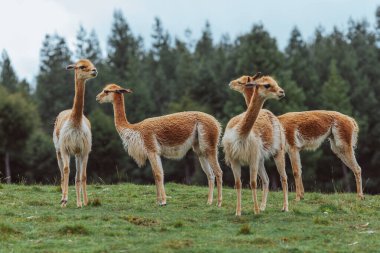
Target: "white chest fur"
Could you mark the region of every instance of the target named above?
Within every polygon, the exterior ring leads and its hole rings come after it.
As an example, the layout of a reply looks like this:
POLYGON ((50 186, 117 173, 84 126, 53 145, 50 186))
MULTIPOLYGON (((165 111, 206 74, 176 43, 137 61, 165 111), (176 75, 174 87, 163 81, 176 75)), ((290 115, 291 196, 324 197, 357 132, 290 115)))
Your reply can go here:
POLYGON ((60 132, 58 143, 59 150, 69 153, 70 155, 83 154, 89 153, 91 151, 92 141, 92 137, 90 128, 86 125, 84 119, 79 127, 74 127, 71 121, 67 121, 64 123, 60 132))
POLYGON ((144 146, 144 142, 141 135, 138 131, 136 131, 129 129, 124 129, 119 132, 119 134, 122 140, 124 148, 128 153, 135 161, 138 165, 139 167, 144 166, 147 158, 147 152, 144 146))
POLYGON ((250 132, 246 138, 241 138, 235 128, 226 129, 225 133, 223 137, 222 142, 223 147, 227 164, 230 164, 233 160, 237 161, 242 165, 248 165, 252 163, 253 159, 257 159, 264 151, 262 142, 260 138, 257 138, 253 132, 250 132))

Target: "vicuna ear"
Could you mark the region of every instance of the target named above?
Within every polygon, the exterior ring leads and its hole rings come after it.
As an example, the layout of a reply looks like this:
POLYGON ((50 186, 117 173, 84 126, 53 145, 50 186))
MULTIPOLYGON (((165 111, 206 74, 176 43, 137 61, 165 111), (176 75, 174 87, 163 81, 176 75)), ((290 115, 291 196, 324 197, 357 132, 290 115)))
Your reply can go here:
POLYGON ((248 83, 244 86, 247 88, 252 88, 257 87, 257 83, 253 82, 249 82, 251 83, 248 83))
POLYGON ((262 73, 261 72, 257 72, 252 78, 254 79, 252 80, 255 80, 261 77, 262 75, 262 73))
POLYGON ((132 93, 134 92, 130 89, 119 89, 121 90, 117 90, 116 92, 121 94, 122 93, 132 93))
POLYGON ((75 68, 75 65, 71 64, 72 65, 68 65, 66 68, 66 70, 71 70, 75 68))

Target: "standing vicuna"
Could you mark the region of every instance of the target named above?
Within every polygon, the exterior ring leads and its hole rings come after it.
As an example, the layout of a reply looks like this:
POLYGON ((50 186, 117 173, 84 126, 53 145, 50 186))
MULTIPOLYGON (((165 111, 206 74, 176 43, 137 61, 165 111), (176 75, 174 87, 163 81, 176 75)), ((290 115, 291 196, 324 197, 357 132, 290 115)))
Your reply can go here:
MULTIPOLYGON (((364 199, 362 188, 361 173, 361 169, 356 160, 354 152, 357 142, 357 137, 359 129, 355 120, 349 116, 333 111, 317 110, 319 111, 291 112, 277 117, 285 130, 286 151, 289 155, 295 180, 296 188, 296 200, 298 201, 304 197, 304 189, 301 174, 302 176, 300 156, 299 152, 302 150, 315 150, 328 138, 330 142, 331 149, 345 165, 351 169, 354 173, 356 181, 357 192, 359 199, 364 199)), ((238 88, 237 91, 241 92, 244 96, 248 107, 253 93, 248 89, 238 88)))
POLYGON ((284 92, 273 78, 266 76, 259 78, 259 73, 254 76, 243 76, 238 79, 231 81, 229 85, 232 89, 246 92, 250 94, 249 100, 246 98, 249 103, 247 111, 231 119, 227 125, 222 141, 224 150, 226 163, 231 166, 234 175, 237 194, 237 200, 236 215, 241 216, 241 166, 249 166, 250 170, 250 183, 251 187, 255 213, 259 213, 259 208, 257 198, 257 175, 259 174, 263 182, 263 193, 261 209, 265 210, 267 196, 269 189, 269 179, 265 170, 264 163, 265 158, 273 155, 280 177, 284 196, 283 211, 288 211, 288 192, 287 177, 285 169, 285 143, 283 130, 279 121, 271 112, 261 108, 267 99, 279 99, 285 96, 284 92))
POLYGON ((360 199, 364 199, 362 188, 361 169, 356 160, 354 152, 357 142, 357 138, 359 129, 355 120, 349 116, 333 111, 316 110, 318 111, 293 112, 287 113, 278 117, 285 131, 286 137, 286 149, 290 159, 295 180, 296 188, 296 200, 298 201, 304 197, 304 189, 301 175, 302 173, 301 169, 300 150, 315 150, 328 138, 330 142, 331 149, 343 163, 353 171, 356 181, 357 194, 360 199))
POLYGON ((53 139, 56 150, 58 163, 61 174, 61 185, 62 193, 61 206, 65 208, 68 198, 69 172, 70 155, 75 156, 76 166, 76 173, 75 182, 77 201, 77 207, 82 207, 81 196, 81 188, 83 192, 83 203, 86 207, 88 203, 86 188, 86 170, 88 158, 91 148, 92 143, 91 128, 90 122, 83 114, 85 87, 86 81, 97 76, 97 70, 89 60, 83 59, 77 62, 77 63, 67 66, 67 70, 75 69, 75 95, 72 109, 63 111, 56 118, 53 135, 53 139))
POLYGON ((149 118, 135 124, 129 123, 126 117, 123 94, 133 92, 129 89, 125 89, 115 84, 108 84, 96 98, 100 103, 108 102, 113 104, 115 125, 116 129, 122 140, 124 147, 131 157, 135 160, 139 167, 143 166, 148 158, 152 168, 156 186, 157 194, 157 201, 159 205, 166 205, 166 196, 164 186, 164 178, 161 160, 161 156, 171 159, 182 159, 191 147, 198 156, 202 167, 208 178, 209 186, 208 200, 207 203, 212 205, 214 182, 216 176, 218 193, 218 206, 221 207, 222 197, 222 172, 217 159, 217 152, 221 129, 218 121, 213 117, 207 114, 200 112, 183 112, 171 114, 159 117, 149 118))

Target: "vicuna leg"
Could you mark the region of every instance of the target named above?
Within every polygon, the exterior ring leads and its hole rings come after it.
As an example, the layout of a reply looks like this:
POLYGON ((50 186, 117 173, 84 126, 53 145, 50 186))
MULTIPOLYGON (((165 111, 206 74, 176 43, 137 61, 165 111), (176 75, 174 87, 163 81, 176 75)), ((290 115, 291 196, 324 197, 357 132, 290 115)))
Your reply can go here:
POLYGON ((283 190, 283 198, 284 198, 283 202, 283 206, 282 211, 288 211, 288 189, 287 176, 285 168, 285 154, 284 150, 280 150, 274 157, 274 160, 278 171, 280 175, 282 188, 283 190))
POLYGON ((353 147, 348 145, 344 145, 342 144, 338 146, 337 144, 334 140, 330 140, 330 143, 332 151, 337 155, 346 166, 352 170, 355 176, 357 192, 359 198, 363 200, 364 198, 363 192, 362 189, 361 168, 358 164, 355 157, 353 147))
POLYGON ((76 168, 75 183, 77 202, 77 206, 78 208, 82 207, 81 196, 81 178, 82 162, 82 158, 79 156, 75 156, 76 168))
POLYGON ((241 190, 242 186, 241 179, 241 168, 240 164, 236 161, 232 161, 231 164, 231 168, 233 172, 235 182, 235 186, 237 197, 236 212, 236 216, 241 216, 241 190))
POLYGON ((222 179, 223 173, 220 167, 219 163, 217 159, 217 154, 216 149, 215 151, 210 153, 207 157, 208 162, 211 167, 216 178, 217 184, 218 197, 218 201, 217 206, 220 207, 221 207, 222 201, 222 179))
POLYGON ((57 153, 56 151, 58 165, 60 170, 61 180, 61 185, 62 197, 61 201, 63 200, 64 186, 64 177, 63 162, 61 157, 61 153, 57 151, 57 153))
POLYGON ((157 192, 157 201, 159 205, 166 205, 166 195, 164 187, 164 179, 163 170, 162 166, 161 159, 158 155, 154 153, 150 153, 149 155, 148 153, 148 158, 151 164, 152 169, 155 180, 157 192))
POLYGON ((258 159, 255 159, 250 166, 250 184, 252 192, 252 196, 254 205, 254 213, 259 215, 260 211, 257 198, 257 179, 259 163, 258 159))
POLYGON ((209 188, 207 205, 208 204, 211 205, 213 201, 213 194, 214 186, 215 176, 207 160, 204 156, 199 156, 199 160, 201 164, 201 166, 206 175, 207 175, 209 188))
POLYGON ((296 189, 296 201, 300 201, 303 197, 302 193, 303 189, 303 185, 301 176, 302 172, 300 157, 299 150, 295 148, 291 148, 288 153, 291 163, 293 173, 295 181, 296 189))
POLYGON ((269 190, 269 178, 267 173, 265 169, 264 163, 264 159, 261 159, 259 165, 259 169, 258 173, 260 177, 261 178, 263 191, 262 196, 262 201, 260 206, 260 210, 263 211, 265 210, 267 201, 267 198, 269 190))
POLYGON ((61 155, 63 166, 63 188, 62 192, 64 193, 62 195, 61 206, 65 208, 68 200, 69 176, 70 170, 69 165, 70 161, 70 157, 69 155, 65 153, 61 153, 61 155))
POLYGON ((88 154, 82 158, 81 171, 81 184, 83 195, 83 202, 84 206, 87 206, 88 204, 87 187, 87 171, 86 173, 87 168, 88 158, 88 154))

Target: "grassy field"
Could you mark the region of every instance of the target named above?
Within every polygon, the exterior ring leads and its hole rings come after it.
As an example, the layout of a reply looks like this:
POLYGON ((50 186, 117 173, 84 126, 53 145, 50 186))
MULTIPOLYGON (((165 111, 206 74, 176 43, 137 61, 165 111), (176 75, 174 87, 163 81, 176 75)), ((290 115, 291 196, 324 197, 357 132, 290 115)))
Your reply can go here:
POLYGON ((60 194, 58 186, 0 185, 0 252, 249 252, 380 252, 380 196, 366 196, 366 201, 357 201, 355 194, 333 194, 307 193, 304 201, 297 204, 294 200, 294 193, 290 194, 290 211, 286 213, 279 212, 282 205, 281 192, 271 192, 269 196, 267 210, 259 215, 253 215, 251 196, 249 189, 243 191, 243 212, 240 218, 234 217, 235 205, 235 191, 225 187, 223 207, 206 206, 207 188, 174 184, 166 184, 169 205, 161 208, 155 204, 155 186, 127 184, 113 185, 91 185, 88 190, 91 205, 80 209, 75 208, 75 191, 73 186, 70 187, 68 208, 62 209, 59 204, 60 194))

